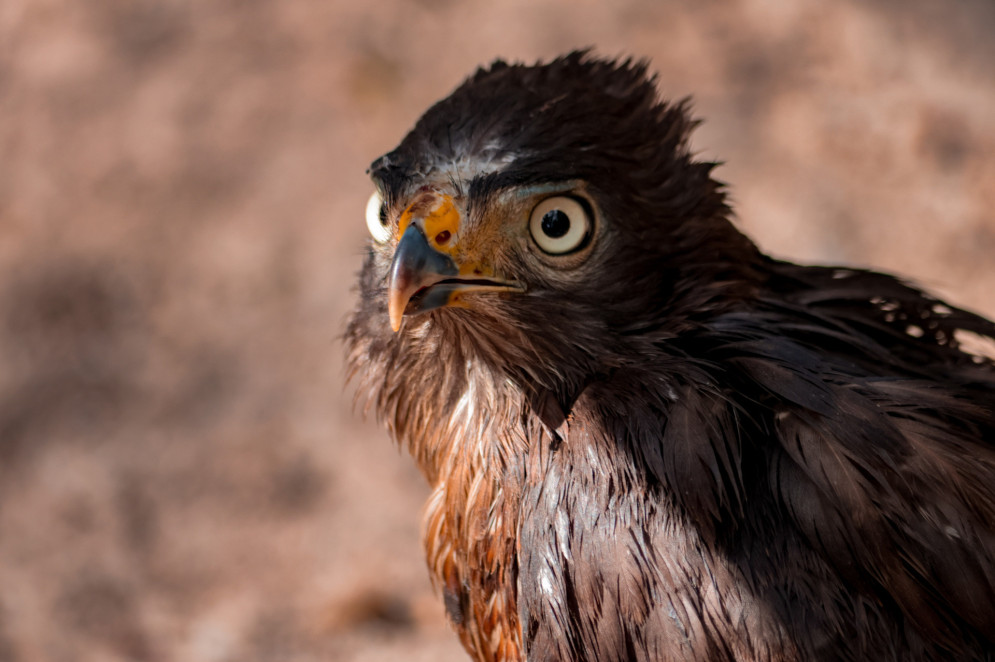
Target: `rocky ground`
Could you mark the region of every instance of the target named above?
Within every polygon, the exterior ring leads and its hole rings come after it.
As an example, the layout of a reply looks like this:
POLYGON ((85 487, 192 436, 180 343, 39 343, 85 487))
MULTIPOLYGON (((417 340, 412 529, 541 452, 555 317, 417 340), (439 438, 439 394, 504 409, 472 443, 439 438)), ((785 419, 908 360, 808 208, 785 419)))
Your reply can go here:
POLYGON ((630 53, 651 58, 665 96, 695 95, 697 113, 706 119, 694 142, 704 157, 727 161, 717 174, 729 183, 741 226, 769 252, 801 260, 878 266, 914 278, 964 306, 995 315, 995 8, 988 0, 842 2, 743 0, 690 3, 418 0, 409 2, 177 0, 3 0, 0 4, 0 637, 0 661, 464 660, 428 582, 419 544, 419 508, 427 490, 411 462, 395 450, 382 431, 355 414, 343 379, 341 335, 365 238, 366 165, 395 144, 427 104, 444 95, 478 64, 499 56, 529 61, 590 44, 603 54, 630 53))

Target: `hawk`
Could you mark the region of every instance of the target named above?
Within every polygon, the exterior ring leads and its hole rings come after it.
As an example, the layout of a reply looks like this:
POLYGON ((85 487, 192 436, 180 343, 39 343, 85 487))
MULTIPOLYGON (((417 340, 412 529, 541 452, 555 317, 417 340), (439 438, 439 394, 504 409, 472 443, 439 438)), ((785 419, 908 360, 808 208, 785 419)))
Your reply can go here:
POLYGON ((351 377, 396 441, 408 449, 432 487, 424 523, 429 568, 465 649, 480 661, 561 660, 995 660, 995 363, 978 349, 995 342, 995 324, 883 273, 842 267, 802 266, 768 257, 733 226, 723 186, 689 150, 689 104, 662 101, 645 62, 607 60, 576 51, 535 67, 494 61, 428 110, 396 149, 374 161, 369 171, 376 189, 366 214, 373 237, 359 277, 359 300, 346 333, 351 377))

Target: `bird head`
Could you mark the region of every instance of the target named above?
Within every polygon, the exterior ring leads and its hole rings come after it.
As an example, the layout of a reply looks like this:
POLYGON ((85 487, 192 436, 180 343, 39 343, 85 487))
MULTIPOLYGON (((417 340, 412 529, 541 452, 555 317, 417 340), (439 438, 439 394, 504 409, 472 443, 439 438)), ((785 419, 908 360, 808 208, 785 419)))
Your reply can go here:
POLYGON ((540 392, 553 391, 563 407, 589 376, 639 358, 638 342, 671 337, 732 302, 749 281, 758 252, 730 223, 722 186, 710 176, 714 163, 694 161, 687 142, 694 124, 684 103, 661 102, 644 62, 600 60, 580 51, 537 66, 509 65, 499 61, 477 72, 446 98, 429 109, 395 150, 374 161, 369 171, 376 189, 367 207, 367 220, 373 239, 361 279, 362 301, 349 335, 365 339, 362 350, 405 362, 407 352, 455 361, 478 359, 540 392))

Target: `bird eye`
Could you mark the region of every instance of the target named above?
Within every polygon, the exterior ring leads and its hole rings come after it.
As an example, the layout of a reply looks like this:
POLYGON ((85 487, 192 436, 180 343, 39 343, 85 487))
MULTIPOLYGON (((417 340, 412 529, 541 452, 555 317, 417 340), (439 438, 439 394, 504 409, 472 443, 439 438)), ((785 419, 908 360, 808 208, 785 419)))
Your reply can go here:
POLYGON ((530 232, 535 242, 544 252, 555 255, 564 254, 579 248, 589 236, 591 221, 589 213, 579 200, 571 197, 558 196, 545 199, 536 206, 532 212, 530 222, 530 232))
POLYGON ((370 197, 366 206, 366 222, 369 230, 374 240, 380 243, 386 242, 389 238, 391 234, 390 229, 387 225, 386 220, 386 209, 383 198, 380 193, 375 191, 370 197))

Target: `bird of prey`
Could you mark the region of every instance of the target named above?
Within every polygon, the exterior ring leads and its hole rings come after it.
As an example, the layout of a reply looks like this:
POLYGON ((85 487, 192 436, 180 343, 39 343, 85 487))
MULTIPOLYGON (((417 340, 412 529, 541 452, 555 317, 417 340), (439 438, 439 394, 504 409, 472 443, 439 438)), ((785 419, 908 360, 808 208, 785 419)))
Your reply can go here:
POLYGON ((493 62, 427 111, 397 148, 373 162, 369 172, 376 190, 366 214, 373 237, 360 275, 359 300, 346 333, 351 377, 396 441, 410 451, 432 488, 424 523, 428 563, 451 621, 469 654, 479 661, 862 660, 995 660, 995 362, 985 356, 985 343, 995 343, 995 324, 883 273, 843 267, 802 266, 768 257, 733 226, 723 186, 689 150, 689 104, 661 101, 646 63, 576 52, 533 66, 493 62))

